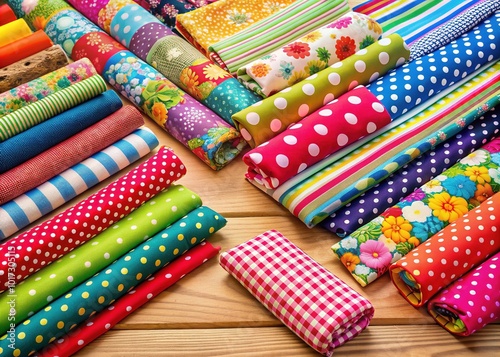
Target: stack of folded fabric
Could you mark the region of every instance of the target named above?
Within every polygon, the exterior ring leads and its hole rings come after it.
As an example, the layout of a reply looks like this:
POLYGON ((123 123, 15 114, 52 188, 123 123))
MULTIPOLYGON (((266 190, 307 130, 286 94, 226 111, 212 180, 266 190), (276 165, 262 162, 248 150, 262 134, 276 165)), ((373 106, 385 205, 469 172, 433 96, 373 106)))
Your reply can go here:
MULTIPOLYGON (((172 268, 164 267, 205 240, 224 226, 226 221, 221 215, 202 204, 200 197, 186 187, 173 183, 186 174, 186 168, 180 159, 169 149, 162 147, 157 153, 133 170, 79 203, 56 216, 1 245, 1 301, 8 301, 13 293, 27 303, 17 305, 11 319, 6 319, 0 325, 0 333, 8 333, 0 339, 0 351, 10 351, 12 356, 28 355, 45 348, 49 350, 60 347, 49 344, 71 332, 76 326, 85 333, 86 320, 91 317, 105 322, 91 330, 92 338, 85 338, 87 344, 125 316, 104 310, 112 304, 122 308, 133 300, 135 308, 145 303, 150 293, 158 294, 165 287, 172 284, 173 280, 157 275, 172 268), (18 275, 6 274, 14 247, 18 275), (13 323, 17 338, 14 350, 9 349, 9 330, 13 323), (142 292, 138 295, 130 297, 127 293, 136 288, 142 292), (148 281, 144 288, 140 284, 151 277, 157 282, 148 281)), ((191 271, 206 258, 214 256, 218 250, 207 243, 197 254, 196 262, 186 265, 179 261, 179 271, 191 271)), ((72 338, 65 349, 75 350, 82 347, 81 340, 72 338)), ((5 303, 1 309, 3 315, 8 316, 11 312, 9 304, 5 303)))

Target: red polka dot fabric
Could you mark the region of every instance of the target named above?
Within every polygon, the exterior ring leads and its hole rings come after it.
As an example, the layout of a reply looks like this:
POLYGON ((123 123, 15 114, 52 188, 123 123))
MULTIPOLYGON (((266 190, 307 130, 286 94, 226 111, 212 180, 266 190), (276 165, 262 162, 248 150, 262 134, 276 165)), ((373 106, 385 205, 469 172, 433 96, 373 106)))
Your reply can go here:
POLYGON ((89 197, 51 219, 44 222, 32 228, 26 232, 0 245, 0 291, 4 291, 7 286, 18 283, 42 268, 86 242, 119 220, 133 211, 143 203, 171 185, 175 181, 185 175, 186 167, 170 148, 162 147, 156 154, 133 170, 89 197), (18 266, 11 268, 14 260, 18 266), (17 274, 10 274, 11 270, 17 274))
POLYGON ((327 156, 376 131, 390 123, 391 118, 389 113, 375 96, 363 86, 359 86, 330 102, 320 109, 307 116, 272 139, 264 143, 247 153, 242 159, 248 166, 247 178, 254 180, 270 189, 276 188, 284 182, 327 156))
POLYGON ((500 230, 500 215, 497 210, 500 205, 500 194, 497 193, 469 212, 440 231, 394 264, 390 266, 390 275, 393 282, 403 297, 411 304, 416 307, 422 306, 439 291, 500 250, 500 239, 498 239, 500 230))

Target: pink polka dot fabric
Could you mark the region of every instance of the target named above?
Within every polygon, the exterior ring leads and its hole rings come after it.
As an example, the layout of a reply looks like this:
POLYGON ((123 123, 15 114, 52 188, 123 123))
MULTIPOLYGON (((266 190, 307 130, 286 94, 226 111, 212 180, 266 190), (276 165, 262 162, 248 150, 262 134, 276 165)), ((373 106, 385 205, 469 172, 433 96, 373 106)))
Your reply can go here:
POLYGON ((374 309, 370 302, 310 257, 276 230, 270 230, 219 255, 220 265, 235 278, 261 303, 291 330, 315 350, 330 357, 336 348, 354 338, 367 327, 374 313, 374 309))
POLYGON ((303 170, 342 148, 376 131, 390 123, 391 118, 388 112, 375 96, 363 86, 359 86, 327 104, 322 108, 307 116, 272 139, 264 143, 247 153, 243 158, 248 167, 247 178, 255 181, 269 189, 274 189, 303 170))
POLYGON ((185 175, 186 169, 182 162, 170 148, 162 147, 156 154, 133 170, 89 197, 51 219, 44 222, 32 228, 26 232, 0 245, 0 291, 4 291, 7 286, 18 283, 34 273, 92 238, 119 220, 133 211, 143 203, 171 185, 175 181, 185 175))
POLYGON ((432 297, 448 285, 453 282, 500 250, 500 239, 498 239, 500 228, 500 215, 497 210, 500 205, 500 194, 496 193, 478 206, 447 226, 424 243, 420 245, 390 267, 390 275, 391 279, 403 297, 411 304, 416 307, 423 306, 432 297))
POLYGON ((428 304, 428 310, 432 317, 444 328, 452 333, 463 336, 468 336, 479 330, 488 324, 496 321, 500 319, 500 251, 493 256, 471 271, 453 283, 430 300, 428 304))

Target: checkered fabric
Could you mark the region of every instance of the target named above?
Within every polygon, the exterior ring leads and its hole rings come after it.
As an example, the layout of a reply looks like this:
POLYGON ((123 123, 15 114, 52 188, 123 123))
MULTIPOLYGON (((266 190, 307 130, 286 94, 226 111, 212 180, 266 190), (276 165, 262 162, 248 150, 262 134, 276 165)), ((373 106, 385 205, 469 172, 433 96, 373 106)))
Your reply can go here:
POLYGON ((316 351, 328 356, 332 355, 334 349, 354 338, 367 327, 374 313, 374 309, 370 302, 310 257, 276 230, 270 230, 221 254, 219 258, 220 265, 234 277, 259 301, 281 321, 316 351))

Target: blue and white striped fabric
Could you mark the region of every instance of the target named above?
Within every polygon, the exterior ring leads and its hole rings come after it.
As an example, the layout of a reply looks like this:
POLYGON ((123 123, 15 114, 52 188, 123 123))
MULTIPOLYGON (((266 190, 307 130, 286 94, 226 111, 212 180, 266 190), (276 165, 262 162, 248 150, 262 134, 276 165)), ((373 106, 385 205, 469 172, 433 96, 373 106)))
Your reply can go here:
POLYGON ((68 169, 39 186, 16 198, 0 206, 0 240, 4 239, 77 196, 86 190, 111 176, 152 151, 159 143, 158 139, 150 129, 144 127, 136 130, 129 135, 110 146, 68 169))

